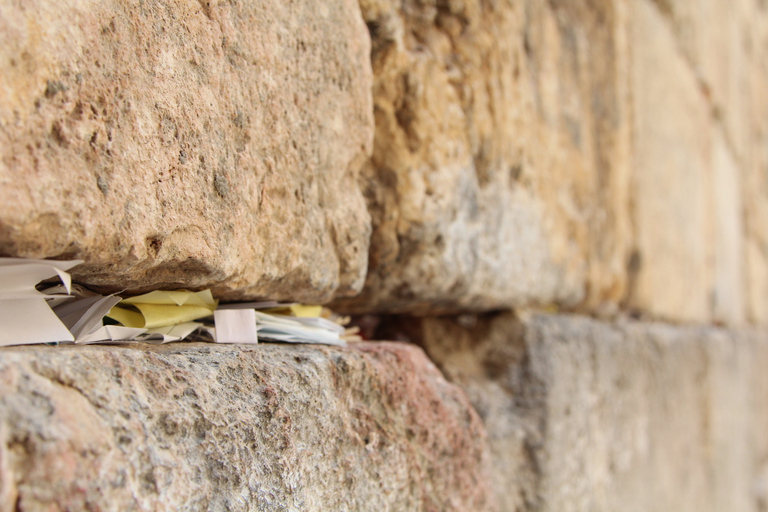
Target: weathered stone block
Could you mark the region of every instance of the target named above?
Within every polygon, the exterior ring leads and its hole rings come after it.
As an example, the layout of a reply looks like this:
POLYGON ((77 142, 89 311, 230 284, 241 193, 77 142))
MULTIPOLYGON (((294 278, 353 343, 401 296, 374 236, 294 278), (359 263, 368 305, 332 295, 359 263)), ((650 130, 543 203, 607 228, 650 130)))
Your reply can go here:
POLYGON ((232 2, 93 1, 82 0, 64 3, 9 1, 0 5, 0 253, 13 256, 82 258, 88 262, 75 273, 79 281, 115 290, 207 286, 226 298, 265 296, 318 302, 358 292, 365 277, 370 221, 356 178, 370 152, 373 131, 369 40, 356 0, 232 2))
POLYGON ((633 221, 636 232, 629 301, 630 307, 657 317, 680 321, 710 322, 715 321, 738 325, 747 320, 747 228, 745 224, 745 164, 737 159, 727 132, 717 119, 716 110, 701 81, 681 51, 671 26, 658 5, 645 0, 631 1, 632 80, 634 111, 632 190, 633 221))
POLYGON ((627 192, 629 131, 625 16, 621 2, 488 2, 477 0, 442 2, 361 0, 362 11, 371 33, 376 131, 373 157, 363 171, 364 186, 374 223, 368 278, 363 296, 342 304, 346 309, 399 311, 480 310, 532 303, 597 304, 620 300, 624 293, 626 252, 630 240, 627 192))
POLYGON ((419 348, 401 344, 355 344, 346 349, 278 345, 238 346, 180 344, 157 347, 41 347, 7 348, 0 350, 0 510, 254 510, 426 510, 492 510, 487 439, 482 424, 462 391, 447 382, 419 348))
POLYGON ((507 313, 493 316, 421 319, 399 326, 410 338, 417 339, 450 380, 464 389, 485 423, 494 457, 494 482, 501 510, 582 511, 647 511, 652 510, 761 512, 768 504, 768 464, 768 339, 764 333, 730 331, 711 328, 683 328, 660 324, 627 322, 605 323, 572 316, 534 315, 522 321, 507 313))

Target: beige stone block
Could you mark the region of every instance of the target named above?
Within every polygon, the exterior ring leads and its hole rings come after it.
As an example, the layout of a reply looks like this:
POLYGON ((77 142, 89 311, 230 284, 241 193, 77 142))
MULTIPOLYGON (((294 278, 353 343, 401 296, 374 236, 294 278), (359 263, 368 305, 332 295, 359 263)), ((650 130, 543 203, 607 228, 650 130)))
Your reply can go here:
POLYGON ((629 322, 605 323, 572 316, 533 315, 521 321, 509 313, 489 316, 415 320, 399 328, 414 340, 419 340, 447 378, 464 389, 486 425, 494 461, 494 483, 502 510, 520 510, 605 512, 622 511, 760 512, 768 503, 768 373, 768 339, 763 332, 732 331, 710 328, 684 328, 661 324, 629 322))
MULTIPOLYGON (((750 120, 751 130, 751 137, 744 182, 745 222, 748 234, 747 238, 748 268, 748 299, 750 320, 768 325, 768 82, 765 77, 768 76, 768 62, 762 57, 753 69, 750 79, 753 110, 750 120)), ((768 46, 768 23, 758 24, 755 34, 755 48, 763 50, 762 56, 768 46)))
POLYGON ((743 175, 736 161, 730 152, 722 131, 718 130, 712 149, 713 193, 715 224, 714 287, 713 292, 712 317, 714 321, 731 325, 743 325, 747 318, 747 293, 746 278, 747 256, 745 242, 747 234, 744 221, 745 211, 742 197, 743 175))
POLYGON ((625 287, 627 248, 630 240, 627 183, 629 161, 628 80, 625 33, 626 13, 621 2, 490 2, 463 0, 447 3, 381 0, 362 0, 362 12, 372 36, 376 130, 373 156, 363 172, 364 188, 373 220, 369 275, 362 296, 339 306, 354 310, 418 311, 479 310, 535 303, 594 306, 622 299, 625 287))
POLYGON ((707 102, 685 59, 678 51, 674 35, 654 3, 643 0, 634 0, 631 4, 632 76, 634 130, 633 137, 632 201, 636 241, 630 306, 655 316, 687 321, 709 321, 712 313, 713 268, 715 235, 712 188, 712 147, 714 143, 714 125, 707 102))
POLYGON ((283 2, 142 2, 81 0, 71 2, 7 1, 0 6, 0 253, 13 256, 82 258, 88 262, 74 273, 77 280, 112 290, 212 286, 218 295, 230 299, 259 296, 315 301, 353 294, 362 287, 366 269, 370 221, 357 181, 360 167, 370 154, 373 130, 369 39, 356 0, 283 2))
POLYGON ((402 510, 495 510, 489 484, 488 445, 482 424, 463 393, 447 381, 418 348, 401 344, 357 344, 347 349, 267 344, 253 346, 178 344, 159 347, 29 347, 0 349, 0 510, 120 510, 163 511, 402 510))
POLYGON ((749 321, 765 324, 768 320, 767 242, 768 238, 768 184, 765 179, 768 123, 768 109, 766 103, 768 92, 768 65, 765 55, 768 44, 768 10, 759 2, 751 0, 669 0, 657 3, 665 19, 661 22, 672 27, 677 43, 710 106, 716 121, 723 129, 725 141, 740 171, 742 179, 747 254, 747 287, 743 301, 749 321))
MULTIPOLYGON (((752 69, 764 60, 764 49, 758 42, 759 32, 768 20, 768 11, 755 0, 666 0, 659 3, 667 23, 672 26, 680 48, 715 111, 721 119, 738 160, 747 159, 751 144, 750 125, 755 116, 754 101, 750 84, 752 69)), ((764 124, 768 121, 760 120, 764 124)))

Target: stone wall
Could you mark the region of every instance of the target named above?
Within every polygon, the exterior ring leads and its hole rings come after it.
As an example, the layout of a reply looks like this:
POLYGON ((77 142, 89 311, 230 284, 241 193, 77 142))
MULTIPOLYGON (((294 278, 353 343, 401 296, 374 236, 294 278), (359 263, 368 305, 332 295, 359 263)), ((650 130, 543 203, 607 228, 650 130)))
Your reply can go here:
POLYGON ((446 381, 419 348, 393 344, 358 344, 347 350, 271 345, 252 347, 191 344, 157 348, 83 347, 25 347, 4 349, 0 370, 0 510, 234 510, 493 510, 487 461, 489 454, 483 426, 461 390, 446 381))
POLYGON ((535 315, 519 318, 509 313, 475 317, 415 319, 388 325, 390 334, 418 340, 448 378, 464 388, 485 424, 493 457, 494 485, 501 510, 584 511, 763 511, 768 505, 768 377, 768 337, 759 331, 735 331, 698 327, 681 328, 663 324, 628 322, 604 323, 578 317, 535 315))
POLYGON ((210 287, 227 299, 265 297, 326 302, 335 297, 339 308, 361 312, 462 312, 537 305, 604 314, 624 309, 672 321, 762 323, 768 318, 767 120, 766 63, 768 16, 760 2, 615 0, 564 2, 527 2, 340 0, 319 7, 306 3, 245 5, 217 2, 184 6, 150 1, 137 10, 118 0, 106 4, 6 5, 2 8, 3 68, 0 108, 1 179, 8 198, 0 212, 0 248, 7 256, 84 258, 78 280, 105 290, 143 290, 159 286, 210 287))
POLYGON ((448 384, 418 349, 396 343, 335 349, 282 347, 36 348, 0 350, 0 500, 6 509, 35 510, 120 509, 496 510, 767 510, 768 506, 768 385, 763 377, 768 312, 768 6, 761 0, 362 0, 175 3, 163 0, 47 3, 8 0, 0 8, 0 256, 83 259, 74 280, 98 290, 136 292, 159 288, 210 288, 223 300, 266 298, 328 304, 359 317, 375 336, 419 343, 454 385, 448 384))

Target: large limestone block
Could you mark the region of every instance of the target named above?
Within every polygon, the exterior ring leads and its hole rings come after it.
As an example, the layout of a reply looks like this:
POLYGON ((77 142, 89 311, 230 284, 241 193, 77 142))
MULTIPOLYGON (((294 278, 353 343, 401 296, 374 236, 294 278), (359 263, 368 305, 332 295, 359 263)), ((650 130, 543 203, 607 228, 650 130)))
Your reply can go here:
MULTIPOLYGON (((764 126, 768 120, 762 119, 753 109, 756 100, 751 82, 754 72, 764 66, 765 54, 761 33, 768 22, 768 11, 765 5, 755 0, 659 0, 656 4, 675 34, 678 45, 727 130, 731 142, 739 159, 747 157, 753 142, 750 133, 756 120, 764 126)), ((762 89, 768 88, 768 84, 762 83, 762 89)))
POLYGON ((239 346, 180 344, 161 347, 29 347, 0 350, 0 510, 153 510, 309 511, 494 510, 489 485, 487 439, 481 422, 461 391, 447 382, 419 348, 400 344, 357 344, 347 349, 271 345, 239 346))
POLYGON ((709 102, 689 64, 679 50, 673 31, 656 5, 646 0, 633 0, 631 4, 632 82, 634 110, 632 190, 633 219, 636 233, 629 300, 630 307, 657 317, 675 320, 706 322, 717 320, 738 323, 745 318, 744 268, 746 264, 742 202, 742 175, 724 134, 718 127, 709 102))
POLYGON ((752 33, 754 34, 753 45, 759 58, 755 60, 750 79, 751 117, 747 120, 751 127, 746 160, 747 170, 744 182, 745 215, 748 234, 747 239, 748 310, 751 320, 768 325, 768 79, 768 59, 763 58, 768 47, 768 12, 763 17, 757 18, 762 21, 752 33))
POLYGON ((624 4, 610 0, 566 2, 461 0, 452 2, 381 0, 361 0, 362 12, 372 36, 373 95, 376 130, 373 156, 363 171, 363 181, 374 224, 368 278, 363 296, 342 304, 347 309, 401 311, 488 309, 532 303, 597 304, 619 300, 624 293, 626 252, 629 235, 627 188, 629 131, 624 4))
MULTIPOLYGON (((768 281, 766 277, 768 246, 768 184, 766 180, 768 133, 768 61, 764 58, 768 44, 768 11, 765 5, 753 0, 665 0, 656 3, 662 16, 656 22, 671 27, 675 37, 675 46, 683 55, 717 122, 723 128, 724 140, 741 176, 745 210, 739 214, 744 216, 747 230, 746 240, 748 279, 743 299, 749 321, 768 323, 768 281)), ((720 189, 715 186, 715 192, 720 195, 720 189)))
POLYGON ((472 317, 419 319, 396 327, 421 344, 450 380, 464 388, 486 426, 494 459, 494 484, 502 511, 585 511, 761 512, 768 506, 768 340, 764 333, 730 331, 711 328, 685 328, 653 323, 606 323, 572 316, 536 315, 520 320, 509 314, 472 317))
POLYGON ((17 256, 82 258, 88 262, 75 273, 78 280, 114 290, 174 286, 211 286, 222 297, 268 296, 318 302, 356 292, 364 281, 370 226, 364 200, 357 183, 358 171, 370 152, 373 132, 369 38, 356 1, 175 2, 156 0, 135 3, 122 0, 54 2, 10 0, 0 7, 0 254, 17 256))

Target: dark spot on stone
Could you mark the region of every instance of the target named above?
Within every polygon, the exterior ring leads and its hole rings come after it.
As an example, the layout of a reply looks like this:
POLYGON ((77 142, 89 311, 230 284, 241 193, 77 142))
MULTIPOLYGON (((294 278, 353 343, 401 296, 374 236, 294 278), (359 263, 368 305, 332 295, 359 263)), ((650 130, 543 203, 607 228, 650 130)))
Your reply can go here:
POLYGON ((51 136, 58 145, 62 147, 68 147, 68 139, 64 129, 60 122, 56 122, 52 127, 51 132, 51 136))
POLYGON ((194 422, 193 427, 193 431, 195 435, 198 439, 202 440, 206 438, 207 428, 207 422, 203 419, 199 419, 194 422))
POLYGON ((163 242, 160 236, 156 235, 147 238, 146 241, 149 252, 156 256, 159 252, 162 247, 163 242))
MULTIPOLYGON (((108 183, 106 181, 103 177, 99 176, 96 181, 97 185, 97 186, 104 196, 107 196, 109 189, 108 183)), ((95 133, 94 136, 95 138, 95 133)))
POLYGON ((185 151, 186 150, 181 149, 179 155, 179 160, 180 164, 184 164, 187 160, 187 155, 185 151))
POLYGON ((514 182, 519 180, 521 176, 522 172, 522 166, 521 164, 517 164, 510 167, 509 172, 510 181, 514 182))
POLYGON ((214 178, 214 187, 216 191, 222 198, 226 197, 229 191, 229 184, 227 178, 221 174, 217 174, 214 178))
POLYGON ((337 369, 340 373, 345 374, 349 373, 350 369, 349 363, 347 361, 343 356, 339 356, 333 359, 337 369))
POLYGON ((245 118, 242 112, 238 108, 236 115, 233 120, 234 124, 239 128, 243 130, 245 122, 245 118))
POLYGON ((54 80, 48 80, 45 92, 45 96, 50 99, 60 92, 67 90, 62 83, 62 82, 54 80))
POLYGON ((140 477, 142 488, 152 491, 157 492, 157 483, 154 474, 152 470, 149 470, 144 473, 140 477))
POLYGON ((168 437, 175 436, 179 433, 179 425, 166 413, 162 413, 160 417, 158 422, 161 429, 168 437))
POLYGON ((132 439, 130 436, 126 435, 121 435, 118 439, 119 444, 124 446, 128 445, 132 443, 132 439))
POLYGON ((628 273, 631 275, 636 275, 640 270, 642 266, 642 258, 640 252, 635 249, 631 254, 628 263, 628 273))

